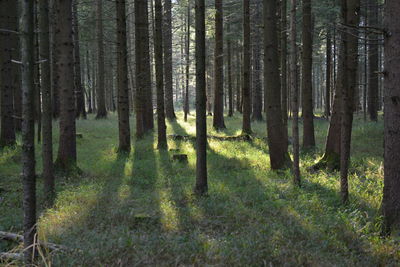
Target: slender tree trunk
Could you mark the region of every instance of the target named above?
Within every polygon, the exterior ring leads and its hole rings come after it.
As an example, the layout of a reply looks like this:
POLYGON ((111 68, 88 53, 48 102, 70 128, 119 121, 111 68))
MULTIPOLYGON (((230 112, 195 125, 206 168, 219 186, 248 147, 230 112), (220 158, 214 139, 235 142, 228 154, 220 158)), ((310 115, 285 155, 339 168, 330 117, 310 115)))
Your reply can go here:
POLYGON ((290 166, 290 159, 286 145, 286 141, 281 138, 284 136, 284 126, 282 116, 281 101, 281 88, 279 70, 279 58, 277 52, 278 48, 277 15, 277 0, 264 0, 264 71, 266 102, 266 111, 267 123, 268 141, 270 156, 271 168, 274 170, 286 168, 290 166))
POLYGON ((104 57, 103 30, 103 0, 97 0, 96 13, 97 18, 96 22, 97 52, 98 75, 97 78, 97 112, 96 119, 107 118, 107 113, 105 99, 105 80, 104 61, 104 57))
POLYGON ((287 63, 287 0, 282 0, 281 5, 281 33, 280 37, 281 47, 281 60, 280 64, 281 68, 281 93, 282 115, 283 123, 284 127, 283 134, 283 138, 286 143, 285 146, 288 147, 288 86, 287 63))
MULTIPOLYGON (((0 32, 0 37, 3 41, 0 42, 0 59, 1 77, 0 75, 1 86, 0 90, 1 94, 0 96, 1 102, 0 104, 1 108, 0 112, 1 116, 0 144, 0 148, 8 146, 12 146, 16 144, 14 121, 13 117, 14 113, 13 96, 15 83, 14 82, 12 72, 13 68, 11 60, 12 60, 13 52, 12 42, 4 41, 7 40, 12 40, 16 37, 15 33, 4 32, 0 32)), ((13 29, 15 17, 9 16, 10 10, 15 9, 16 1, 14 0, 4 0, 0 12, 0 18, 1 20, 0 27, 4 29, 13 29)))
POLYGON ((51 83, 52 91, 52 108, 53 118, 55 119, 59 118, 60 114, 60 96, 59 98, 60 91, 57 74, 58 73, 57 66, 58 68, 57 60, 57 56, 56 35, 58 28, 58 16, 55 14, 58 9, 59 0, 52 0, 50 3, 50 31, 51 37, 50 35, 51 41, 51 79, 52 85, 51 83))
POLYGON ((196 184, 194 190, 196 194, 201 195, 206 194, 208 189, 207 180, 207 156, 206 152, 207 146, 207 134, 206 111, 206 78, 205 80, 206 65, 205 61, 206 57, 205 36, 205 7, 204 0, 196 0, 195 10, 196 22, 196 157, 196 184))
POLYGON ((149 118, 148 109, 146 109, 146 105, 150 105, 152 110, 152 102, 148 100, 149 92, 151 97, 151 80, 149 48, 149 34, 148 11, 148 5, 147 0, 135 0, 135 49, 136 67, 135 71, 136 75, 136 127, 136 134, 137 138, 142 138, 145 133, 151 129, 149 121, 153 120, 149 118))
MULTIPOLYGON (((293 119, 292 129, 293 145, 293 172, 294 176, 293 179, 295 185, 300 186, 301 181, 300 180, 299 157, 299 123, 298 114, 299 110, 298 95, 298 77, 297 54, 297 48, 296 39, 297 35, 296 24, 296 18, 297 0, 291 0, 290 28, 290 47, 291 53, 290 60, 291 84, 293 119)), ((303 3, 304 6, 304 0, 303 3)))
POLYGON ((55 184, 53 170, 53 152, 52 129, 52 110, 51 89, 50 60, 50 47, 49 24, 49 0, 39 0, 39 7, 40 47, 40 58, 48 60, 41 63, 41 80, 42 96, 43 114, 42 118, 43 122, 43 141, 42 146, 43 168, 44 194, 48 207, 53 203, 55 192, 55 184))
POLYGON ((170 120, 177 119, 174 111, 173 90, 173 76, 172 53, 172 19, 171 4, 171 0, 164 0, 164 24, 163 33, 164 37, 163 40, 164 64, 165 86, 165 108, 166 118, 170 120))
POLYGON ((189 74, 190 66, 190 17, 191 14, 190 9, 190 1, 188 1, 187 14, 187 28, 186 47, 186 51, 185 55, 186 61, 186 84, 185 91, 184 110, 184 120, 186 123, 187 119, 187 115, 189 114, 189 84, 190 72, 189 74))
POLYGON ((216 130, 225 129, 224 116, 224 110, 223 101, 224 97, 223 66, 224 49, 223 48, 223 0, 215 0, 215 8, 216 12, 215 17, 215 34, 214 69, 214 107, 213 126, 216 130))
POLYGON ((253 105, 252 116, 252 120, 261 121, 263 120, 262 114, 263 104, 262 88, 261 79, 261 56, 262 34, 261 30, 262 26, 262 10, 261 3, 259 0, 256 4, 254 19, 254 44, 252 45, 253 49, 253 75, 252 79, 253 83, 252 107, 253 105))
POLYGON ((243 87, 242 91, 243 99, 243 115, 242 134, 251 134, 252 130, 251 129, 251 92, 250 94, 251 86, 250 76, 251 72, 251 43, 250 36, 251 32, 250 27, 250 0, 243 0, 243 53, 244 57, 243 68, 243 87))
POLYGON ((155 0, 155 35, 154 40, 156 72, 157 99, 157 115, 158 137, 158 143, 157 145, 158 149, 167 149, 166 126, 165 121, 164 98, 164 93, 163 60, 163 40, 162 23, 163 25, 162 16, 162 4, 161 0, 155 0))
POLYGON ((384 58, 385 62, 384 97, 384 170, 384 184, 382 205, 382 209, 384 217, 383 234, 389 234, 400 229, 400 158, 399 154, 400 148, 400 120, 398 120, 400 113, 399 105, 400 99, 400 76, 398 72, 400 68, 400 61, 392 59, 400 58, 400 25, 398 22, 398 16, 400 12, 400 2, 396 0, 386 0, 385 15, 385 28, 387 33, 391 33, 385 36, 384 58))
POLYGON ((87 50, 86 57, 86 69, 88 92, 88 112, 89 114, 93 113, 93 103, 92 98, 93 98, 92 94, 94 87, 93 80, 92 82, 91 76, 91 72, 90 63, 89 50, 87 50))
MULTIPOLYGON (((368 61, 369 65, 368 88, 368 109, 369 117, 371 121, 378 121, 379 97, 379 76, 378 72, 379 68, 379 47, 376 41, 371 41, 368 47, 368 61)), ((368 0, 369 7, 368 26, 373 27, 379 27, 378 20, 379 4, 377 0, 368 0)), ((371 32, 367 37, 372 40, 377 40, 380 36, 371 32)))
MULTIPOLYGON (((228 116, 231 117, 232 117, 234 112, 233 107, 233 97, 232 78, 232 42, 230 38, 228 38, 227 43, 227 66, 228 86, 229 106, 228 116)), ((228 34, 231 34, 230 29, 230 23, 228 23, 227 27, 228 31, 228 34)))
POLYGON ((358 51, 358 33, 360 2, 360 0, 342 0, 342 7, 343 25, 348 25, 352 26, 344 30, 343 38, 345 43, 344 48, 345 61, 344 65, 345 69, 345 74, 343 79, 343 83, 341 88, 342 92, 341 121, 341 146, 340 163, 341 191, 342 203, 348 203, 348 172, 350 156, 351 139, 354 105, 354 94, 357 83, 358 51))
POLYGON ((303 148, 311 148, 315 147, 314 123, 313 104, 312 72, 312 50, 313 42, 312 37, 313 31, 311 5, 311 0, 303 0, 303 15, 302 38, 303 47, 302 58, 302 106, 303 128, 303 148))
POLYGON ((74 38, 74 71, 75 69, 74 76, 75 87, 76 103, 76 117, 86 119, 85 101, 82 83, 81 70, 80 48, 79 33, 78 9, 78 0, 73 0, 73 16, 74 38))
POLYGON ((238 112, 242 113, 241 98, 242 100, 241 88, 242 90, 241 79, 241 65, 240 54, 241 56, 240 49, 240 45, 238 44, 236 51, 236 61, 237 65, 236 72, 236 108, 238 112))
POLYGON ((128 66, 127 59, 128 61, 127 45, 126 22, 126 13, 125 0, 116 0, 117 35, 117 75, 118 109, 119 140, 119 146, 118 151, 122 153, 129 153, 131 148, 131 140, 129 118, 129 101, 128 78, 128 66))
POLYGON ((328 120, 330 116, 330 100, 331 80, 331 75, 332 69, 331 71, 332 53, 332 49, 331 34, 329 29, 327 33, 326 48, 326 79, 325 98, 325 116, 328 120))
POLYGON ((60 98, 60 130, 58 156, 56 162, 57 167, 63 171, 70 171, 76 169, 76 130, 75 119, 76 115, 75 108, 74 85, 74 80, 73 51, 74 53, 73 40, 72 11, 72 1, 66 1, 58 0, 56 13, 58 21, 57 25, 57 29, 55 33, 55 38, 57 65, 57 71, 56 75, 59 88, 60 98))
POLYGON ((22 34, 20 36, 22 69, 21 67, 22 93, 22 114, 23 118, 22 123, 22 155, 21 159, 22 167, 23 195, 24 227, 24 260, 26 265, 29 266, 33 263, 35 251, 34 241, 36 234, 36 187, 35 164, 34 139, 34 79, 34 1, 20 1, 20 30, 22 34))

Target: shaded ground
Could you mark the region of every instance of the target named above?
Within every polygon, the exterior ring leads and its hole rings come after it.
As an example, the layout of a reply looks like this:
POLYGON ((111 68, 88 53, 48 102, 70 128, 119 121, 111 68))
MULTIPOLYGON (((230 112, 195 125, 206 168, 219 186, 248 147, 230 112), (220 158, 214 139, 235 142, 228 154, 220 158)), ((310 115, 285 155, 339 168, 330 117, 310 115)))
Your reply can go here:
MULTIPOLYGON (((109 120, 78 121, 78 132, 83 133, 83 139, 78 139, 78 151, 79 165, 86 174, 81 177, 58 177, 58 195, 55 207, 41 214, 39 226, 41 237, 74 249, 74 253, 55 256, 51 259, 56 266, 83 266, 200 265, 229 265, 348 266, 357 265, 368 266, 400 264, 399 242, 395 240, 383 240, 379 238, 379 209, 382 187, 382 124, 355 122, 353 157, 350 181, 350 206, 344 207, 340 206, 338 174, 319 173, 309 174, 304 171, 320 156, 326 132, 327 122, 316 120, 318 149, 314 152, 302 153, 303 188, 297 189, 292 187, 290 173, 277 175, 269 170, 268 147, 260 138, 252 142, 221 142, 210 139, 208 155, 209 177, 209 197, 197 199, 191 194, 195 178, 195 157, 194 142, 169 140, 169 148, 189 155, 189 164, 171 162, 172 151, 161 152, 155 149, 156 136, 149 135, 142 141, 133 143, 133 152, 127 158, 118 158, 115 152, 117 145, 117 120, 112 115, 109 120)), ((0 230, 17 232, 22 228, 21 209, 21 188, 18 173, 18 149, 3 152, 0 157, 0 186, 2 199, 0 203, 0 230)), ((180 120, 168 125, 168 134, 195 134, 194 117, 190 116, 187 124, 180 120)), ((217 133, 210 129, 209 134, 218 135, 235 135, 240 133, 241 117, 226 118, 227 132, 217 133)), ((265 123, 254 123, 253 128, 258 136, 265 136, 265 123)), ((0 250, 10 249, 10 243, 0 245, 0 250)), ((38 150, 38 166, 40 166, 40 154, 38 150)))

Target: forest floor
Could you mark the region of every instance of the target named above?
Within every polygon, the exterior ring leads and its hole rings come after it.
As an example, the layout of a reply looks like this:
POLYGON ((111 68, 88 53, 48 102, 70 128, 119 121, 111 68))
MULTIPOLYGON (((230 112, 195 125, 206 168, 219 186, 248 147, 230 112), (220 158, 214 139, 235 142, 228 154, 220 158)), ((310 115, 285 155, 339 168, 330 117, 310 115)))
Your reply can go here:
MULTIPOLYGON (((278 174, 270 170, 267 145, 263 139, 256 138, 251 142, 209 140, 208 161, 209 197, 197 198, 191 193, 195 180, 195 144, 190 141, 168 139, 169 151, 163 152, 156 150, 156 136, 149 135, 142 141, 133 143, 133 149, 129 157, 122 159, 117 157, 118 133, 116 115, 112 114, 105 120, 95 120, 92 115, 86 120, 77 120, 77 132, 83 136, 77 139, 78 151, 78 164, 85 174, 74 177, 57 177, 57 198, 54 207, 48 210, 39 209, 39 238, 69 247, 73 251, 46 257, 46 262, 52 261, 54 266, 81 266, 206 265, 299 266, 367 266, 400 265, 400 236, 384 239, 380 238, 379 229, 382 220, 379 211, 382 196, 383 178, 382 156, 383 152, 383 123, 364 123, 361 117, 355 118, 350 175, 350 205, 342 206, 340 201, 338 173, 319 172, 312 174, 305 171, 322 155, 328 123, 320 118, 316 120, 316 138, 318 146, 315 151, 301 152, 302 185, 300 189, 293 187, 290 172, 278 174), (188 163, 173 162, 171 158, 174 153, 188 154, 188 163)), ((20 177, 20 147, 0 152, 0 231, 22 232, 22 189, 20 177)), ((168 124, 168 134, 195 135, 195 117, 190 115, 187 123, 183 121, 182 114, 178 112, 179 120, 168 124)), ((211 130, 211 116, 208 119, 210 135, 239 135, 241 131, 241 116, 237 114, 232 118, 226 118, 227 131, 217 133, 211 130)), ((257 137, 266 137, 265 122, 254 122, 252 126, 257 137)), ((39 175, 38 186, 38 205, 43 204, 42 183, 39 175)), ((10 251, 14 245, 0 240, 0 251, 10 251)), ((41 154, 39 146, 36 151, 38 173, 41 173, 41 154)), ((58 133, 55 126, 54 142, 57 149, 58 133)))

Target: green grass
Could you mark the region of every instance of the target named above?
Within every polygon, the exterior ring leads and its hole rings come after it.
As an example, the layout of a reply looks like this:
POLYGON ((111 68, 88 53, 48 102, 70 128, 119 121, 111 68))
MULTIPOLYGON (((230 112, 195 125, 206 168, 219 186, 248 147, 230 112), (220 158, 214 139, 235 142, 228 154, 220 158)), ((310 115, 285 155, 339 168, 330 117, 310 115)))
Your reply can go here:
MULTIPOLYGON (((350 204, 345 207, 340 204, 338 173, 321 172, 314 174, 307 173, 306 168, 312 165, 322 154, 328 122, 316 119, 316 133, 318 148, 313 152, 303 152, 301 156, 302 188, 298 189, 292 186, 290 173, 278 174, 270 170, 267 145, 260 138, 250 142, 225 142, 210 140, 208 154, 209 196, 199 199, 192 195, 195 178, 195 144, 187 141, 168 141, 169 148, 189 155, 189 164, 184 164, 171 161, 172 152, 161 152, 156 149, 156 136, 150 135, 140 142, 133 141, 133 149, 128 158, 118 158, 116 152, 118 143, 117 122, 115 115, 106 120, 77 121, 78 132, 83 134, 83 139, 78 139, 78 164, 85 174, 79 177, 57 177, 57 199, 54 207, 46 211, 40 210, 38 227, 40 238, 75 249, 72 253, 53 255, 51 260, 55 266, 215 265, 226 265, 351 266, 400 265, 400 252, 399 238, 381 239, 378 234, 381 221, 379 210, 383 184, 382 155, 383 123, 365 123, 357 117, 354 126, 351 175, 350 180, 350 204)), ((19 157, 20 149, 4 150, 0 156, 0 192, 2 199, 0 203, 0 230, 18 232, 22 229, 21 190, 19 157)), ((178 113, 178 122, 168 124, 168 133, 195 135, 195 117, 191 116, 186 124, 182 119, 182 114, 178 113)), ((211 128, 211 117, 208 121, 210 135, 236 135, 241 133, 241 117, 237 115, 232 118, 226 118, 227 131, 215 133, 211 128)), ((252 123, 256 135, 263 138, 266 134, 265 123, 252 123)), ((39 204, 42 203, 42 182, 39 176, 38 186, 39 204)), ((0 241, 0 250, 12 249, 11 244, 0 241)), ((40 149, 37 149, 38 173, 41 168, 40 149)), ((54 140, 57 149, 57 136, 54 140)))

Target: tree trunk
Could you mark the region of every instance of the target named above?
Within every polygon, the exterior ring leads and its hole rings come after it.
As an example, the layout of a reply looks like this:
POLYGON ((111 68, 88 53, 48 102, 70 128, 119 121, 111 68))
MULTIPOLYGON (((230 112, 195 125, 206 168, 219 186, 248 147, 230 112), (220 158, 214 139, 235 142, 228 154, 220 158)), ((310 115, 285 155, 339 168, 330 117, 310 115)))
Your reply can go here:
POLYGON ((48 60, 41 63, 41 79, 43 114, 42 113, 43 127, 43 140, 42 147, 43 167, 44 195, 48 206, 51 206, 53 202, 55 193, 55 184, 53 170, 53 152, 52 129, 52 110, 51 89, 50 60, 50 47, 49 24, 49 0, 39 0, 39 9, 40 47, 40 58, 48 60))
POLYGON ((286 143, 285 146, 288 147, 288 87, 287 83, 288 79, 287 70, 287 0, 282 0, 281 5, 281 33, 280 37, 281 47, 281 60, 280 64, 281 70, 281 102, 282 108, 283 130, 283 134, 284 134, 283 138, 286 143))
POLYGON ((385 37, 384 57, 385 61, 385 78, 384 108, 385 112, 384 119, 384 184, 382 205, 382 209, 384 217, 384 221, 383 234, 390 234, 391 231, 400 229, 400 158, 399 154, 400 148, 400 122, 399 118, 400 114, 399 104, 400 100, 400 76, 398 72, 400 68, 400 61, 392 59, 400 58, 400 25, 398 22, 398 16, 400 12, 400 2, 396 0, 386 0, 385 15, 385 27, 387 34, 385 37))
MULTIPOLYGON (((234 112, 233 107, 233 97, 232 78, 232 43, 231 38, 228 38, 227 43, 227 64, 228 92, 229 101, 228 112, 228 116, 231 117, 232 117, 234 112)), ((229 22, 227 26, 228 34, 231 34, 230 29, 230 24, 229 22)))
MULTIPOLYGON (((297 48, 296 39, 297 35, 296 26, 296 18, 297 0, 291 0, 290 28, 290 49, 291 53, 290 60, 291 84, 293 120, 292 128, 293 146, 293 179, 295 185, 300 186, 300 182, 299 155, 299 123, 298 114, 299 110, 298 95, 298 77, 297 54, 297 48)), ((303 9, 305 4, 303 0, 303 9)))
MULTIPOLYGON (((375 34, 372 31, 367 37, 371 40, 368 46, 368 62, 369 66, 368 83, 368 109, 369 117, 371 121, 378 121, 379 95, 379 76, 378 72, 379 68, 379 47, 376 41, 371 41, 379 39, 379 35, 375 34)), ((377 0, 368 0, 369 7, 368 26, 371 27, 379 27, 378 20, 379 4, 377 0)))
MULTIPOLYGON (((0 96, 1 102, 1 112, 0 110, 1 118, 0 143, 0 148, 8 146, 12 146, 16 144, 14 121, 13 115, 14 115, 13 95, 15 82, 14 84, 12 69, 13 70, 12 62, 13 50, 12 43, 4 40, 12 40, 18 36, 14 33, 6 32, 0 32, 0 37, 3 41, 0 42, 0 58, 1 78, 0 76, 1 86, 0 90, 1 94, 0 96)), ((17 2, 14 0, 6 0, 2 2, 2 7, 0 11, 0 27, 4 29, 15 29, 15 17, 9 16, 10 10, 15 9, 17 2)))
POLYGON ((155 33, 154 40, 156 72, 157 99, 157 115, 158 137, 158 143, 157 145, 158 149, 167 149, 166 126, 165 121, 164 98, 164 93, 163 60, 163 40, 162 23, 163 25, 162 16, 162 4, 161 0, 155 0, 155 33))
POLYGON ((342 37, 344 40, 344 68, 344 76, 341 88, 342 92, 341 121, 341 150, 340 159, 341 195, 343 204, 348 202, 348 172, 350 156, 351 139, 354 105, 354 94, 357 83, 358 51, 358 33, 360 2, 360 0, 342 0, 342 15, 343 25, 351 25, 344 30, 342 37))
POLYGON ((215 17, 215 40, 214 63, 214 107, 213 122, 213 126, 216 130, 225 129, 224 116, 224 111, 223 100, 224 96, 223 79, 223 60, 224 55, 223 44, 223 0, 215 0, 215 8, 216 12, 215 17))
POLYGON ((315 147, 314 125, 313 102, 312 74, 312 60, 313 42, 312 37, 313 31, 311 5, 311 0, 303 0, 303 15, 302 38, 303 47, 302 58, 302 106, 303 128, 303 148, 311 148, 315 147))
POLYGON ((207 180, 207 156, 206 152, 207 146, 207 134, 206 111, 206 84, 205 75, 206 67, 205 62, 206 58, 205 35, 205 7, 204 0, 196 0, 195 8, 196 26, 196 157, 196 184, 194 190, 196 194, 201 195, 206 194, 208 189, 207 180))
POLYGON ((326 79, 325 98, 325 116, 328 120, 330 116, 330 100, 331 80, 331 73, 332 51, 331 34, 329 29, 327 33, 326 46, 326 79))
POLYGON ((70 171, 76 168, 76 130, 75 119, 76 115, 75 108, 74 85, 74 57, 72 16, 72 2, 58 0, 57 7, 57 29, 55 33, 55 38, 57 65, 57 71, 56 75, 59 88, 60 100, 60 130, 58 156, 56 163, 57 167, 63 171, 70 171))
POLYGON ((97 62, 98 66, 97 79, 97 110, 96 119, 107 118, 107 113, 105 99, 105 80, 104 61, 104 57, 103 30, 103 0, 97 0, 96 13, 97 18, 96 22, 97 52, 97 62))
POLYGON ((187 115, 189 114, 189 84, 190 72, 189 74, 190 66, 190 17, 190 13, 191 15, 190 8, 190 1, 188 1, 187 14, 187 27, 186 46, 186 51, 185 55, 186 61, 186 84, 185 91, 184 110, 184 120, 186 123, 187 119, 187 115))
POLYGON ((251 73, 251 46, 250 33, 251 35, 250 28, 250 0, 243 0, 243 53, 244 57, 243 64, 243 87, 242 91, 243 101, 243 115, 242 134, 251 134, 251 91, 250 93, 251 87, 250 75, 251 73))
POLYGON ((125 153, 129 153, 131 148, 130 134, 129 113, 129 101, 128 78, 128 62, 127 64, 128 56, 127 50, 126 17, 126 13, 125 0, 116 0, 117 36, 117 75, 118 109, 118 115, 119 137, 119 145, 118 152, 125 153))
POLYGON ((286 168, 290 166, 290 159, 285 140, 281 138, 284 134, 284 126, 282 116, 281 101, 281 88, 279 70, 279 60, 277 52, 278 48, 277 15, 276 17, 277 7, 277 0, 264 0, 264 71, 266 102, 266 111, 267 123, 268 141, 270 156, 271 168, 274 170, 286 168))
POLYGON ((57 74, 58 73, 57 66, 58 66, 57 62, 57 58, 56 33, 58 29, 58 17, 55 12, 58 10, 58 6, 59 0, 52 0, 50 3, 50 31, 51 37, 50 35, 51 41, 51 79, 52 85, 51 83, 52 93, 52 108, 53 118, 55 119, 59 118, 60 114, 60 96, 59 98, 60 91, 57 74))
POLYGON ((75 84, 76 106, 76 117, 86 119, 86 114, 84 94, 83 90, 81 72, 80 46, 79 39, 79 32, 78 9, 78 0, 73 0, 73 16, 74 38, 74 80, 75 84))
POLYGON ((177 119, 174 111, 173 90, 173 76, 172 53, 172 23, 171 4, 171 0, 164 0, 164 21, 163 36, 164 36, 163 40, 164 64, 165 86, 165 113, 167 119, 172 120, 177 119))
POLYGON ((22 154, 21 158, 22 168, 23 194, 24 228, 24 257, 25 263, 28 267, 33 262, 35 251, 34 241, 36 234, 36 187, 35 164, 34 139, 34 62, 34 1, 20 1, 20 29, 22 34, 20 36, 21 59, 22 65, 21 71, 22 89, 22 98, 22 114, 23 118, 22 123, 22 154))
POLYGON ((135 48, 136 68, 135 70, 136 78, 136 134, 137 138, 142 138, 147 131, 151 130, 152 112, 151 113, 151 119, 146 106, 150 105, 152 111, 152 101, 149 101, 148 95, 151 94, 151 80, 149 48, 149 33, 148 10, 148 4, 147 0, 135 0, 135 48))
POLYGON ((252 107, 253 105, 252 116, 252 120, 259 121, 263 120, 262 114, 263 102, 262 90, 261 77, 261 56, 262 34, 261 30, 262 26, 262 11, 261 2, 257 2, 255 11, 254 20, 254 34, 253 55, 253 75, 252 79, 253 83, 252 107))

